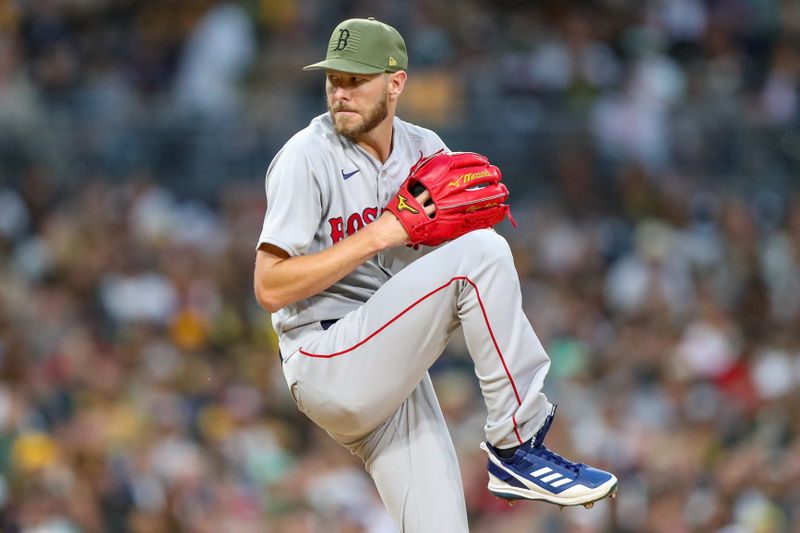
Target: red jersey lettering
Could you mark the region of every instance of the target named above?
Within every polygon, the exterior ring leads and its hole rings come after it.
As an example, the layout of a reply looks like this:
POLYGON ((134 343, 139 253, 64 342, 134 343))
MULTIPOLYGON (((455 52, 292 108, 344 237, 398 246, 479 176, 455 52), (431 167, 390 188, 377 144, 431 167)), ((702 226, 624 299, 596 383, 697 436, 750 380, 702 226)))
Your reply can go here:
POLYGON ((331 234, 330 232, 331 239, 334 244, 341 240, 345 237, 344 226, 344 222, 342 217, 335 217, 328 220, 331 228, 331 234))

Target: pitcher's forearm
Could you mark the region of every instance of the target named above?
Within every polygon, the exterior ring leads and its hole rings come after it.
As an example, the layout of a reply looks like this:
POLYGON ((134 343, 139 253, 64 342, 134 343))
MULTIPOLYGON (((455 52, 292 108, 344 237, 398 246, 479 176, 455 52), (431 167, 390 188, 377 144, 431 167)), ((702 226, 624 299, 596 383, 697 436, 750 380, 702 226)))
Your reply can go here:
POLYGON ((397 231, 395 225, 400 225, 390 213, 393 222, 383 217, 351 236, 320 252, 307 255, 288 257, 280 260, 260 249, 256 258, 255 279, 256 296, 260 304, 271 313, 285 306, 323 291, 347 275, 360 265, 380 251, 402 242, 402 233, 397 231))

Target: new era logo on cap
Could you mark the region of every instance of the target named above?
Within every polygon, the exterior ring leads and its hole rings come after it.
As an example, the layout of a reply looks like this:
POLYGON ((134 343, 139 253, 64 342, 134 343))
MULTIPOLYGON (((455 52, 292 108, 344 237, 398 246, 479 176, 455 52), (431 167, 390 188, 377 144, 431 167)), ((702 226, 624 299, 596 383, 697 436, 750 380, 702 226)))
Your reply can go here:
POLYGON ((394 71, 407 69, 408 63, 407 52, 403 38, 395 28, 370 17, 366 19, 348 19, 339 24, 331 35, 325 60, 306 66, 303 70, 329 69, 352 73, 368 74, 394 71))

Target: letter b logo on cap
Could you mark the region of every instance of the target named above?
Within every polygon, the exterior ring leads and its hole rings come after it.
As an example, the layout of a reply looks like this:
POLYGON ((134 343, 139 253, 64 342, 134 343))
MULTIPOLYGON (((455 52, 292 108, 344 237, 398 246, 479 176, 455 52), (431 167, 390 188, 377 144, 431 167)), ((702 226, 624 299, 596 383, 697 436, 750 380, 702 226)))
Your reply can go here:
POLYGON ((348 29, 340 29, 340 34, 337 43, 336 47, 333 49, 336 51, 340 51, 344 50, 347 46, 349 37, 350 37, 350 33, 348 29))

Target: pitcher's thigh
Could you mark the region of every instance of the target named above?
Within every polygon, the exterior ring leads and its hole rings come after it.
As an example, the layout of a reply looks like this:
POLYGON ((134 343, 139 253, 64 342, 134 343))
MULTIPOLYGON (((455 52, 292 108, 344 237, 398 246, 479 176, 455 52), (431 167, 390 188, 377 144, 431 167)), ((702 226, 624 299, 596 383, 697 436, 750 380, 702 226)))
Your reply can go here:
MULTIPOLYGON (((296 396, 303 411, 326 430, 353 436, 363 435, 372 430, 393 414, 415 389, 431 365, 441 354, 459 323, 455 304, 458 287, 450 286, 421 299, 410 300, 405 294, 408 304, 395 310, 389 315, 369 311, 366 305, 340 319, 336 324, 303 347, 286 362, 287 369, 296 377, 296 396)), ((387 308, 404 296, 384 292, 373 296, 370 305, 382 309, 382 300, 387 300, 387 308)))
POLYGON ((297 387, 304 412, 325 429, 352 436, 362 435, 372 430, 394 413, 412 392, 430 367, 442 353, 452 334, 460 324, 458 304, 462 290, 473 291, 469 279, 479 279, 487 269, 497 268, 500 258, 509 254, 507 244, 503 238, 487 229, 470 233, 425 255, 395 275, 376 291, 366 303, 343 317, 329 329, 319 334, 288 361, 299 382, 297 387))

